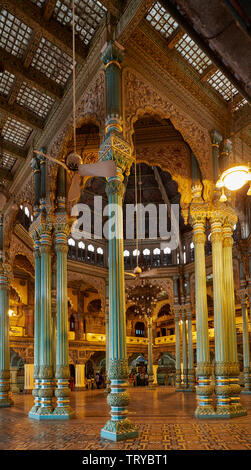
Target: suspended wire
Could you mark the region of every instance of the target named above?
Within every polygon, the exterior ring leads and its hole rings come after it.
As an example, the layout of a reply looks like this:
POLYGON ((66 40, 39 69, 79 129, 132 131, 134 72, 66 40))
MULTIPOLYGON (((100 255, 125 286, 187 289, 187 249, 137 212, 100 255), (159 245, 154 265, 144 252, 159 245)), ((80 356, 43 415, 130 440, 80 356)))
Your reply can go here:
POLYGON ((76 70, 75 49, 75 2, 76 1, 72 0, 72 44, 73 52, 72 50, 73 56, 73 132, 74 150, 75 155, 76 153, 76 70))

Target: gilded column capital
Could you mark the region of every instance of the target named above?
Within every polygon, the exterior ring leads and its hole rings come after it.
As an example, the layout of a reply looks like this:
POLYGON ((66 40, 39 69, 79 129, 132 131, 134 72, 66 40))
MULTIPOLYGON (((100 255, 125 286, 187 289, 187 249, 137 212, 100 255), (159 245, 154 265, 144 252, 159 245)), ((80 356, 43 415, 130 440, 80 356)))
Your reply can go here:
POLYGON ((222 140, 223 139, 221 135, 218 131, 214 129, 215 130, 212 130, 210 134, 211 136, 211 140, 212 146, 219 147, 220 144, 222 140))
POLYGON ((115 65, 120 68, 123 60, 124 54, 124 49, 122 45, 121 45, 116 41, 111 40, 105 44, 101 52, 101 60, 105 66, 105 68, 109 67, 111 65, 115 65))
POLYGON ((113 178, 109 178, 109 179, 106 185, 106 192, 108 197, 113 194, 117 194, 122 198, 123 198, 125 190, 125 189, 122 178, 115 177, 113 178))

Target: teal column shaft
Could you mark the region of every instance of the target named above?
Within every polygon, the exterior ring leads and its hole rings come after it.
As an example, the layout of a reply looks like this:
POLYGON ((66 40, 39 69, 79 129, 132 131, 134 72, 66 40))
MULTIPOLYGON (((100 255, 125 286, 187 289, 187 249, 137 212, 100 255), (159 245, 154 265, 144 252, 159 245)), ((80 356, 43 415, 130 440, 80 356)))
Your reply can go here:
POLYGON ((241 304, 242 308, 243 329, 243 362, 244 370, 249 369, 250 365, 250 361, 249 342, 248 321, 248 313, 246 301, 247 300, 243 299, 241 304))
POLYGON ((4 271, 4 267, 0 265, 0 407, 10 407, 13 403, 10 393, 10 361, 9 338, 9 317, 8 313, 9 309, 9 284, 7 276, 4 271))
POLYGON ((193 344, 192 327, 192 323, 191 312, 189 312, 188 315, 188 383, 189 389, 193 389, 194 387, 194 368, 193 349, 193 344))
POLYGON ((127 418, 127 406, 129 403, 129 395, 127 391, 128 370, 128 366, 126 346, 126 327, 125 304, 124 269, 123 244, 123 223, 122 200, 124 192, 124 186, 122 182, 122 177, 117 176, 113 178, 108 178, 106 190, 111 210, 115 218, 109 220, 110 226, 112 236, 109 241, 109 378, 111 382, 110 386, 111 390, 107 400, 111 408, 111 420, 106 423, 101 432, 101 437, 113 440, 119 440, 137 436, 137 432, 133 425, 127 418))
POLYGON ((66 233, 56 233, 57 270, 57 341, 56 364, 56 369, 57 389, 54 394, 57 398, 57 406, 54 412, 54 416, 64 417, 65 419, 73 417, 74 414, 70 406, 70 399, 69 380, 70 376, 69 367, 69 357, 68 334, 68 306, 67 283, 67 258, 68 246, 66 233))
POLYGON ((52 342, 52 329, 51 306, 51 237, 50 232, 43 232, 41 236, 41 322, 39 359, 40 363, 39 370, 40 388, 39 392, 40 400, 40 407, 37 412, 41 420, 42 419, 48 419, 52 413, 53 409, 52 405, 53 389, 54 382, 53 379, 53 365, 52 342))
POLYGON ((31 410, 29 414, 30 418, 33 413, 36 413, 40 405, 39 391, 40 387, 39 370, 40 360, 40 336, 41 326, 40 322, 41 318, 41 265, 40 244, 40 240, 37 237, 35 240, 34 254, 35 260, 35 288, 34 311, 34 372, 33 370, 34 386, 33 392, 34 400, 34 405, 31 410))

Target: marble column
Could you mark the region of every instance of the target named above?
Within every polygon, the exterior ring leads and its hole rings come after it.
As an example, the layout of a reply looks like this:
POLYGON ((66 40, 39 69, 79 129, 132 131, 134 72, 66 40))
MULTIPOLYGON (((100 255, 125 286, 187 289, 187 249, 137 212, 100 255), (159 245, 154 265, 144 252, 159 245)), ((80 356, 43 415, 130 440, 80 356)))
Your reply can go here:
POLYGON ((152 327, 152 317, 147 316, 148 337, 148 378, 149 376, 148 383, 148 389, 152 389, 155 388, 153 384, 154 380, 153 371, 153 346, 152 327))
POLYGON ((3 242, 3 216, 0 214, 0 407, 10 407, 13 403, 12 397, 10 391, 10 361, 9 338, 9 288, 10 290, 9 281, 9 276, 8 267, 4 260, 3 249, 4 249, 3 242))
POLYGON ((205 254, 205 224, 207 208, 202 201, 191 205, 190 214, 191 212, 191 221, 193 228, 193 236, 195 263, 195 295, 196 317, 197 347, 197 365, 196 374, 198 381, 198 385, 196 391, 198 402, 195 412, 195 417, 200 418, 208 418, 214 411, 212 404, 212 400, 213 388, 211 384, 211 380, 212 368, 210 362, 209 337, 208 332, 208 315, 207 300, 206 277, 205 254))
POLYGON ((228 330, 227 332, 228 323, 226 315, 224 275, 223 262, 223 230, 224 214, 221 210, 216 208, 216 210, 212 212, 210 220, 211 224, 212 261, 213 269, 213 282, 214 304, 214 322, 215 344, 215 392, 217 397, 217 401, 215 417, 226 418, 231 417, 231 402, 230 398, 231 394, 231 390, 229 378, 229 369, 228 338, 228 330))
POLYGON ((55 391, 55 395, 57 398, 57 405, 53 414, 54 418, 67 419, 73 418, 75 414, 70 406, 70 397, 69 380, 70 376, 69 365, 69 352, 68 329, 68 306, 67 283, 67 263, 68 241, 68 226, 66 222, 64 223, 65 215, 56 216, 55 233, 55 247, 57 255, 57 334, 56 357, 56 372, 55 376, 57 380, 57 388, 55 391))
POLYGON ((41 263, 40 242, 40 238, 38 233, 35 230, 32 235, 34 242, 35 271, 35 291, 34 314, 34 365, 33 374, 34 384, 34 388, 32 392, 34 397, 34 404, 29 413, 29 417, 32 418, 35 412, 36 414, 40 405, 40 401, 39 392, 40 388, 39 367, 40 343, 40 323, 41 319, 40 315, 41 309, 41 263))
POLYGON ((127 406, 129 402, 129 395, 127 391, 128 367, 126 344, 125 286, 124 281, 123 234, 123 211, 122 207, 124 191, 123 173, 129 174, 130 167, 133 161, 130 145, 125 140, 122 133, 122 99, 121 76, 121 66, 123 54, 123 49, 117 42, 111 41, 104 45, 101 58, 105 67, 106 75, 106 88, 107 106, 106 133, 104 141, 100 148, 99 155, 101 160, 114 160, 117 167, 117 176, 108 178, 106 189, 108 199, 110 215, 109 224, 109 330, 109 375, 111 392, 106 399, 111 408, 111 419, 106 423, 101 432, 101 438, 116 441, 137 437, 138 433, 135 427, 127 417, 127 406))
POLYGON ((248 300, 246 286, 246 280, 243 268, 243 264, 240 260, 240 283, 239 296, 241 300, 242 315, 243 325, 243 363, 244 385, 244 389, 241 394, 251 394, 251 380, 250 359, 250 352, 249 337, 248 324, 249 320, 248 315, 248 300))
POLYGON ((51 228, 50 224, 45 224, 42 229, 41 236, 41 248, 40 246, 41 255, 41 309, 40 313, 41 319, 40 325, 41 329, 40 337, 39 360, 39 371, 40 387, 39 392, 40 402, 40 406, 37 411, 32 417, 45 420, 53 417, 53 409, 52 402, 54 385, 53 370, 52 341, 52 330, 51 307, 51 246, 52 242, 51 233, 51 228))
POLYGON ((227 337, 229 372, 231 417, 238 416, 242 416, 248 414, 240 402, 240 394, 241 388, 239 382, 239 374, 240 374, 237 350, 236 320, 235 317, 235 297, 234 288, 233 265, 232 253, 233 239, 233 229, 234 225, 237 221, 237 217, 230 207, 227 208, 229 213, 224 220, 223 229, 223 271, 225 307, 227 337))
POLYGON ((181 384, 181 365, 180 344, 180 307, 178 303, 179 299, 178 282, 178 276, 174 276, 173 278, 174 284, 174 306, 175 328, 175 336, 176 340, 175 345, 176 365, 175 382, 175 387, 177 392, 182 391, 181 384))

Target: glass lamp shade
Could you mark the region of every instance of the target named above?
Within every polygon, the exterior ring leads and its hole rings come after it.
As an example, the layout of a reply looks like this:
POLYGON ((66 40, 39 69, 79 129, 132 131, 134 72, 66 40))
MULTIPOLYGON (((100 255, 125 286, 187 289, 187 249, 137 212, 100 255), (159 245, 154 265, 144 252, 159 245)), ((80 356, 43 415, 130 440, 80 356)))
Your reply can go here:
POLYGON ((235 166, 228 169, 223 172, 219 180, 217 182, 215 186, 219 188, 226 187, 228 190, 233 191, 237 190, 243 187, 247 182, 251 180, 251 174, 248 166, 244 165, 238 165, 240 166, 235 166))

